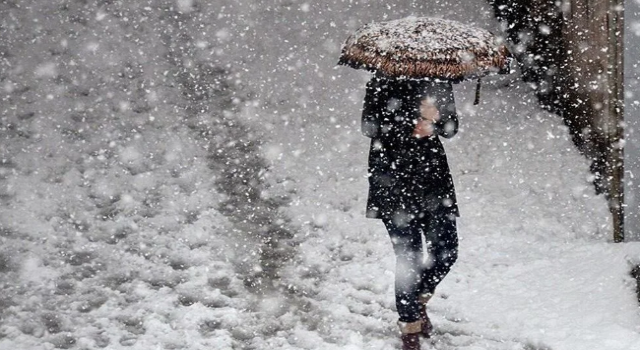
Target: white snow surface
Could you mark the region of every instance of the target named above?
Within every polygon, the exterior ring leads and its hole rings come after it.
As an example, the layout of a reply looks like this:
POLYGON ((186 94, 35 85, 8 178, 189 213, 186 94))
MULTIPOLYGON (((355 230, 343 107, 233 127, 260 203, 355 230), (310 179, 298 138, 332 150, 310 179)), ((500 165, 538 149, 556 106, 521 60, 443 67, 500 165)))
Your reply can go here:
MULTIPOLYGON (((26 0, 1 2, 0 81, 3 91, 0 108, 0 350, 90 349, 399 349, 393 294, 394 254, 381 222, 364 218, 368 140, 359 134, 360 107, 369 73, 335 66, 343 38, 366 22, 418 15, 440 16, 491 29, 496 27, 483 0, 392 5, 385 2, 220 0, 215 2, 172 0, 128 2, 26 0), (258 269, 261 243, 254 236, 266 226, 257 218, 271 200, 282 208, 264 214, 295 234, 295 257, 282 266, 275 287, 256 292, 244 282, 258 269), (261 175, 246 186, 260 191, 256 197, 236 186, 249 169, 261 175)), ((613 244, 605 198, 594 195, 587 162, 574 148, 560 118, 539 109, 531 89, 511 76, 484 83, 480 106, 471 106, 475 84, 463 83, 455 87, 461 130, 453 139, 445 141, 462 215, 459 221, 460 257, 450 274, 438 288, 429 308, 435 328, 434 338, 422 342, 425 349, 640 350, 640 316, 630 269, 640 263, 639 243, 613 244)))

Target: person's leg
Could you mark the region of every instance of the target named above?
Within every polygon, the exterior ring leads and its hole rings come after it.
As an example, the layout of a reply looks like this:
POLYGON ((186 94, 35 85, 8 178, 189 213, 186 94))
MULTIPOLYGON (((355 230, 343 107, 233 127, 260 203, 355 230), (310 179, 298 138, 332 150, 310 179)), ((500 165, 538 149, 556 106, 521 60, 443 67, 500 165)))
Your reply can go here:
POLYGON ((439 216, 431 216, 428 221, 427 229, 424 233, 426 238, 430 243, 428 254, 428 260, 422 271, 420 293, 421 296, 424 300, 434 293, 436 287, 450 271, 458 256, 458 241, 456 225, 456 217, 448 215, 441 215, 439 216))
POLYGON ((418 295, 420 291, 422 264, 422 233, 413 225, 414 221, 410 222, 409 225, 396 225, 393 220, 385 219, 383 221, 386 227, 390 237, 396 257, 395 290, 396 298, 396 305, 400 322, 409 323, 419 321, 420 317, 419 310, 418 295))

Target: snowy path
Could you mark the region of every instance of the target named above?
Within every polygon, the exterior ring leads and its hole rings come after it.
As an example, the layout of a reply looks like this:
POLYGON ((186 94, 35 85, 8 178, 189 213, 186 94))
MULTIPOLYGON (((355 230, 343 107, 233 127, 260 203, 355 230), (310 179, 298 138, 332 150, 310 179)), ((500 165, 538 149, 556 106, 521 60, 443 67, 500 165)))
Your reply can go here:
MULTIPOLYGON (((639 245, 611 245, 604 236, 610 231, 604 199, 595 196, 588 182, 588 164, 573 148, 559 118, 538 109, 529 90, 523 83, 504 88, 487 87, 483 92, 483 103, 477 110, 468 105, 473 86, 458 86, 456 92, 460 111, 462 132, 446 145, 459 195, 462 214, 459 226, 461 241, 460 259, 451 274, 440 287, 431 306, 437 335, 430 342, 435 349, 633 349, 640 344, 638 317, 627 261, 638 253, 639 245)), ((310 123, 304 126, 306 135, 315 135, 315 148, 296 137, 297 127, 282 129, 277 140, 288 140, 277 146, 283 156, 276 171, 294 175, 290 185, 299 191, 289 213, 308 235, 300 248, 301 261, 292 274, 309 296, 314 314, 313 334, 300 333, 301 340, 290 348, 319 349, 382 349, 397 344, 392 286, 394 265, 391 248, 383 226, 377 221, 363 218, 366 189, 366 138, 360 136, 356 116, 330 131, 310 123)))

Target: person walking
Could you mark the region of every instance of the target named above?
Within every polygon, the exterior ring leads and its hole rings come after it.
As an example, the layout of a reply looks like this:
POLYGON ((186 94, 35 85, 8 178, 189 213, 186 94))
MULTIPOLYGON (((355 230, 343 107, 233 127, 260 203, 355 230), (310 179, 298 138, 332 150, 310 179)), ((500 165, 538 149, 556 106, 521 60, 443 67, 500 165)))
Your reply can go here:
POLYGON ((458 132, 458 123, 451 80, 390 78, 378 73, 367 84, 362 116, 362 133, 371 139, 369 155, 369 191, 366 216, 382 220, 390 236, 396 258, 395 295, 403 350, 420 350, 420 336, 429 338, 432 331, 432 325, 427 314, 427 303, 434 293, 436 287, 448 273, 458 257, 458 242, 456 226, 456 219, 459 215, 454 186, 444 149, 439 137, 451 138, 458 132), (427 243, 428 251, 423 251, 423 239, 427 243))

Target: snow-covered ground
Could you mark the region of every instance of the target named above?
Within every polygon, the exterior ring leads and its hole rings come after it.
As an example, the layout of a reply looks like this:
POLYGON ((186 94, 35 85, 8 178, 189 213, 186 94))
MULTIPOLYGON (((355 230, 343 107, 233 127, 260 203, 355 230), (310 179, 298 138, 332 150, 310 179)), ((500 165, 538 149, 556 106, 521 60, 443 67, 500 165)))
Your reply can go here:
MULTIPOLYGON (((0 83, 3 88, 0 125, 0 349, 387 349, 399 346, 393 297, 394 258, 382 223, 365 218, 367 139, 359 134, 359 112, 368 73, 335 66, 340 43, 351 30, 370 20, 424 13, 472 23, 491 29, 495 26, 483 1, 449 1, 426 6, 422 0, 394 6, 383 2, 331 1, 218 1, 164 0, 137 2, 56 0, 0 2, 2 38, 0 45, 0 83), (262 239, 266 233, 287 238, 275 249, 262 239), (293 253, 294 257, 282 264, 272 264, 293 253)), ((471 106, 475 84, 463 83, 455 88, 462 131, 454 138, 445 142, 460 202, 460 258, 430 304, 436 335, 422 346, 435 349, 620 350, 640 349, 640 316, 629 268, 640 261, 639 243, 611 244, 609 219, 604 198, 594 195, 586 162, 574 149, 559 118, 539 110, 529 87, 510 78, 486 81, 479 106, 471 106)))

